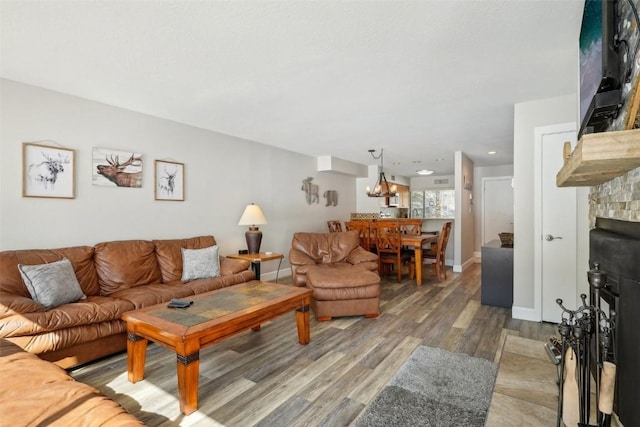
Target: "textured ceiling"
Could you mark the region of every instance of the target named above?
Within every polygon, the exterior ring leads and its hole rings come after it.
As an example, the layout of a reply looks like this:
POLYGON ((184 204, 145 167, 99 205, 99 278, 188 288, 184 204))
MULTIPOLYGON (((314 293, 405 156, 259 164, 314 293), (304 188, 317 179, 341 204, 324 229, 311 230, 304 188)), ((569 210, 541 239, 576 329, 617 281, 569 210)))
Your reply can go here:
POLYGON ((380 1, 1 1, 1 29, 2 77, 311 155, 330 155, 363 164, 376 164, 366 150, 385 148, 385 169, 392 174, 415 176, 416 169, 431 168, 438 174, 453 173, 453 152, 463 150, 479 167, 513 163, 513 103, 573 93, 577 90, 577 42, 583 4, 582 0, 380 1))

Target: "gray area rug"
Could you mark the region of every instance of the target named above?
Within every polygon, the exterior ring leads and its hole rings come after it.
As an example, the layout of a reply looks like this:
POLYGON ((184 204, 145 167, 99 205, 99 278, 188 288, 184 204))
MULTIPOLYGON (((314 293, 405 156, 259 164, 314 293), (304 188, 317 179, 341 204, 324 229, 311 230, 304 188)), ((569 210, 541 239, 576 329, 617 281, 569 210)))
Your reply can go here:
POLYGON ((458 427, 469 426, 484 426, 491 398, 497 372, 497 365, 484 359, 475 358, 464 354, 452 353, 441 349, 419 346, 401 367, 389 383, 371 403, 357 422, 356 426, 454 426, 458 427))

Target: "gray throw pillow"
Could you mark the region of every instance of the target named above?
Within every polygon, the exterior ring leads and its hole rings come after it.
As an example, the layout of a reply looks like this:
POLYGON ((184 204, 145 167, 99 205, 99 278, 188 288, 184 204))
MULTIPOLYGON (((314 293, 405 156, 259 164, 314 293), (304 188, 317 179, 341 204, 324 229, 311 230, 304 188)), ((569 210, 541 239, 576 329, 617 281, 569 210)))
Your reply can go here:
POLYGON ((73 267, 70 261, 66 258, 59 261, 46 264, 34 265, 25 265, 19 264, 18 267, 24 282, 33 300, 48 309, 86 298, 83 293, 75 274, 73 267))
POLYGON ((181 280, 184 282, 197 279, 216 277, 220 275, 219 254, 219 249, 217 245, 200 249, 189 249, 181 248, 183 261, 183 271, 181 280))

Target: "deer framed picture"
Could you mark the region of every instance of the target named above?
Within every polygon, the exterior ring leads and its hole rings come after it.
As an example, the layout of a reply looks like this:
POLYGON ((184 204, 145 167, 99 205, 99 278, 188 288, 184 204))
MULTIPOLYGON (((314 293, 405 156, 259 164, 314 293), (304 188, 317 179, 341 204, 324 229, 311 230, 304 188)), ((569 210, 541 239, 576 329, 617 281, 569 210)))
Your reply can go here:
POLYGON ((155 200, 178 201, 184 201, 184 164, 182 163, 160 160, 155 160, 155 200))
POLYGON ((138 188, 142 188, 142 175, 143 163, 142 154, 131 151, 118 151, 100 148, 94 148, 92 155, 93 166, 92 181, 93 185, 138 188))
POLYGON ((34 143, 23 143, 23 197, 66 198, 71 199, 75 198, 75 185, 74 181, 75 169, 75 150, 34 143))

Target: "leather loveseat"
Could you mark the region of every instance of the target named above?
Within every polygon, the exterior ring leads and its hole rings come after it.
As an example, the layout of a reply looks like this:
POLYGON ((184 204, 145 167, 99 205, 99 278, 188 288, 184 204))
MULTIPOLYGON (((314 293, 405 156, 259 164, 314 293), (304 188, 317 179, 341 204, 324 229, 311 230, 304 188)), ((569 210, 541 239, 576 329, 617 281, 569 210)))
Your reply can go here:
POLYGON ((0 426, 55 426, 94 427, 98 426, 113 427, 140 426, 144 425, 117 403, 90 386, 76 381, 61 368, 41 359, 6 340, 0 338, 0 426))
POLYGON ((213 247, 217 243, 212 235, 186 239, 168 240, 137 240, 104 242, 93 246, 83 246, 53 249, 13 250, 0 252, 0 336, 45 360, 51 361, 63 368, 70 368, 126 349, 126 323, 120 319, 124 312, 229 286, 253 280, 256 276, 249 268, 249 261, 219 257, 219 276, 182 282, 183 265, 182 248, 194 250, 213 247), (66 258, 70 261, 81 289, 86 298, 47 309, 32 298, 17 265, 30 266, 53 263, 66 258))

